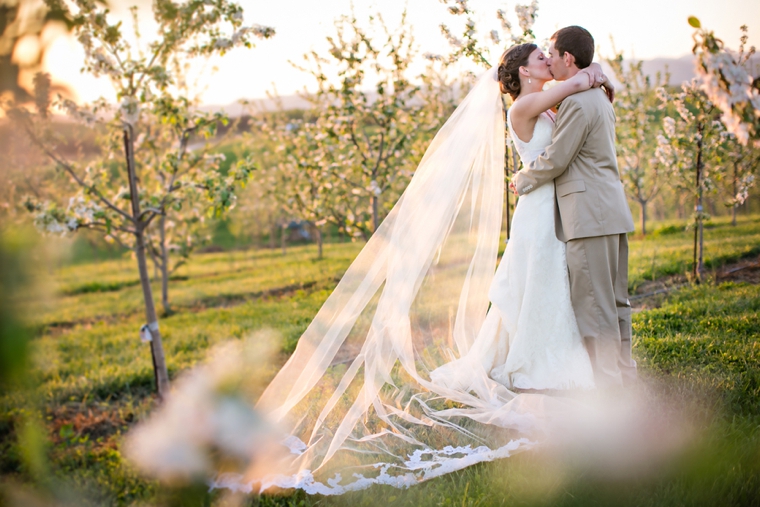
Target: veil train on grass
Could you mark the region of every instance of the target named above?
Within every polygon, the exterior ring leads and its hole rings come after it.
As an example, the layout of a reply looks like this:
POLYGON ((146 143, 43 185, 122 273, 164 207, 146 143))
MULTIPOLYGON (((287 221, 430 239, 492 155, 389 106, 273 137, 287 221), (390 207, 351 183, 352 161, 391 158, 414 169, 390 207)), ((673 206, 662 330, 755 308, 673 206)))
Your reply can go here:
POLYGON ((260 492, 273 488, 301 488, 310 493, 338 494, 377 483, 403 487, 477 463, 503 457, 532 445, 530 435, 540 421, 535 415, 546 409, 547 397, 514 393, 488 377, 486 370, 475 361, 466 368, 467 386, 455 386, 432 371, 467 353, 481 330, 500 325, 495 316, 486 320, 489 307, 488 292, 496 268, 504 198, 505 125, 495 68, 480 75, 473 88, 433 139, 403 195, 357 257, 297 343, 296 350, 263 393, 256 408, 286 436, 283 441, 291 450, 289 457, 274 464, 265 477, 220 473, 213 486, 260 492))

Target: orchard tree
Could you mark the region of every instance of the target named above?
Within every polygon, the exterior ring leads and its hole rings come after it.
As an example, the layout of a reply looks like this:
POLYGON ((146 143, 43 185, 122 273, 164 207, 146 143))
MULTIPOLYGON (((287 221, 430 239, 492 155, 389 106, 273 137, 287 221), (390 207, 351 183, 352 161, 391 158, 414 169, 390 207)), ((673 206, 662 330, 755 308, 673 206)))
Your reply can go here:
MULTIPOLYGON (((465 19, 461 26, 461 36, 454 35, 454 31, 445 23, 440 26, 441 32, 448 41, 452 51, 446 59, 453 64, 463 58, 470 60, 479 66, 490 68, 489 58, 495 61, 511 46, 536 41, 532 28, 537 17, 538 1, 534 0, 528 5, 515 5, 515 12, 521 33, 515 33, 507 12, 502 9, 496 11, 495 18, 499 23, 499 27, 486 32, 479 29, 475 20, 476 14, 469 4, 468 0, 439 0, 446 6, 449 13, 458 19, 465 19)), ((502 96, 507 148, 505 152, 505 186, 510 181, 511 175, 520 169, 519 157, 508 133, 509 129, 506 118, 509 103, 512 99, 502 96)), ((505 214, 507 240, 510 234, 511 192, 506 191, 505 195, 506 199, 505 214)))
POLYGON ((681 93, 671 94, 664 88, 657 89, 661 107, 667 111, 666 115, 663 119, 663 134, 658 136, 658 146, 656 152, 662 166, 668 170, 667 179, 676 191, 690 195, 695 201, 693 218, 694 236, 693 277, 698 282, 704 272, 703 253, 703 223, 711 217, 704 211, 704 198, 706 193, 714 193, 723 176, 724 168, 720 157, 722 146, 726 139, 727 133, 722 123, 718 120, 718 111, 699 88, 699 82, 695 79, 682 85, 681 93))
POLYGON ((729 179, 730 198, 726 204, 732 208, 732 224, 736 224, 736 208, 747 199, 749 189, 754 185, 760 150, 760 77, 753 77, 751 57, 755 54, 755 47, 746 48, 748 28, 745 24, 740 28, 741 32, 738 52, 725 47, 723 41, 715 37, 714 33, 702 27, 700 21, 694 17, 689 17, 689 24, 695 28, 693 52, 697 59, 697 74, 700 84, 700 88, 721 112, 721 119, 727 130, 731 135, 725 148, 725 162, 730 175, 729 179))
POLYGON ((370 26, 366 29, 360 25, 355 17, 339 17, 335 24, 335 35, 327 38, 329 46, 328 54, 324 56, 313 53, 305 55, 306 65, 302 68, 314 77, 318 85, 317 93, 308 96, 319 116, 314 123, 321 133, 316 139, 323 149, 318 152, 323 161, 319 164, 331 175, 326 178, 331 196, 330 207, 344 210, 344 225, 349 231, 367 237, 378 228, 381 218, 381 199, 394 203, 399 195, 387 195, 397 180, 401 180, 404 188, 411 174, 405 168, 411 139, 415 136, 416 116, 422 112, 422 105, 413 101, 420 87, 413 83, 408 69, 417 52, 405 12, 397 29, 390 31, 379 14, 370 18, 370 26), (331 74, 337 75, 337 79, 328 79, 331 74))
POLYGON ((326 38, 330 49, 324 56, 314 51, 304 55, 304 64, 295 66, 311 75, 318 85, 315 93, 303 93, 311 105, 302 118, 287 118, 284 113, 271 117, 265 128, 277 142, 280 155, 272 189, 279 197, 280 204, 290 214, 308 220, 314 227, 321 255, 321 227, 328 223, 334 224, 350 236, 367 238, 377 228, 385 213, 397 200, 410 178, 421 154, 416 140, 441 124, 443 117, 432 121, 419 97, 421 86, 413 83, 408 67, 417 53, 405 14, 397 30, 390 30, 379 15, 370 18, 369 28, 362 27, 355 17, 344 16, 337 19, 335 35, 326 38))
POLYGON ((606 59, 621 85, 616 91, 615 101, 614 105, 617 119, 616 126, 618 162, 622 179, 630 196, 640 205, 640 223, 642 234, 646 236, 647 206, 657 195, 660 189, 660 162, 654 155, 657 144, 657 134, 661 131, 656 128, 659 103, 656 90, 668 82, 668 75, 663 80, 658 73, 654 85, 642 69, 643 61, 624 63, 622 53, 617 53, 615 57, 606 59))
POLYGON ((316 95, 306 95, 313 105, 301 118, 288 117, 281 107, 278 115, 270 116, 264 126, 277 146, 272 163, 263 165, 276 168, 268 174, 271 193, 278 201, 278 206, 291 216, 304 218, 314 225, 321 256, 321 225, 331 223, 352 237, 367 238, 401 195, 432 138, 460 100, 464 83, 451 78, 448 71, 449 63, 436 55, 425 54, 426 67, 416 86, 410 83, 408 66, 415 52, 405 19, 392 34, 379 19, 374 19, 374 28, 380 28, 384 44, 376 47, 369 33, 362 30, 354 18, 344 18, 337 20, 337 36, 329 38, 332 58, 321 58, 313 52, 305 58, 312 66, 310 72, 322 86, 316 95), (367 93, 360 84, 371 73, 377 77, 373 93, 367 93), (336 73, 341 77, 340 86, 326 84, 326 75, 336 73), (350 52, 355 50, 362 55, 352 59, 350 52))
POLYGON ((749 196, 749 190, 755 186, 757 173, 760 168, 760 146, 754 146, 751 142, 743 146, 733 133, 727 133, 725 141, 721 147, 721 157, 725 170, 723 190, 726 196, 725 205, 731 209, 732 225, 736 225, 738 207, 746 202, 749 196))
MULTIPOLYGON (((256 178, 260 183, 264 178, 277 207, 290 216, 303 218, 309 222, 316 234, 318 249, 318 257, 322 259, 323 251, 321 228, 328 222, 342 225, 349 221, 348 211, 342 195, 341 183, 336 175, 335 168, 337 164, 336 148, 332 141, 328 143, 326 131, 330 131, 331 125, 325 125, 325 118, 317 117, 314 121, 302 120, 294 120, 276 123, 271 119, 264 126, 264 130, 277 144, 275 161, 266 173, 262 173, 256 178)), ((281 229, 283 251, 285 251, 285 228, 281 229)))
POLYGON ((93 160, 72 161, 65 158, 58 148, 56 136, 46 120, 50 115, 49 79, 40 73, 36 83, 36 114, 21 107, 11 111, 32 139, 69 179, 72 189, 69 199, 28 199, 27 204, 39 227, 51 233, 65 233, 83 229, 95 230, 135 252, 143 294, 147 322, 140 334, 150 341, 158 394, 163 398, 168 392, 168 376, 148 272, 146 251, 161 259, 165 278, 169 272, 167 234, 171 224, 197 212, 222 213, 234 203, 235 188, 248 179, 252 168, 250 160, 243 160, 226 172, 220 169, 220 159, 203 149, 189 150, 189 142, 214 137, 218 124, 228 121, 223 115, 197 112, 183 92, 181 70, 189 59, 224 53, 235 46, 252 47, 252 38, 268 38, 274 33, 270 27, 244 26, 242 7, 228 0, 155 0, 151 6, 158 31, 154 39, 143 45, 137 23, 137 8, 133 8, 134 36, 131 40, 123 34, 120 22, 114 22, 104 5, 88 0, 77 0, 63 7, 73 22, 73 29, 86 54, 83 71, 108 78, 114 89, 118 106, 101 99, 88 106, 80 106, 61 98, 53 105, 67 111, 70 116, 103 132, 100 145, 101 155, 93 160))
POLYGON ((750 67, 752 55, 756 52, 754 46, 746 49, 748 27, 742 25, 739 51, 735 52, 725 47, 723 41, 715 37, 714 33, 702 27, 700 21, 694 17, 690 17, 688 21, 696 30, 693 36, 694 42, 693 52, 697 59, 697 75, 700 85, 700 89, 704 91, 710 101, 720 110, 722 121, 730 133, 734 134, 741 145, 745 146, 751 141, 756 144, 760 142, 760 78, 753 77, 750 67))

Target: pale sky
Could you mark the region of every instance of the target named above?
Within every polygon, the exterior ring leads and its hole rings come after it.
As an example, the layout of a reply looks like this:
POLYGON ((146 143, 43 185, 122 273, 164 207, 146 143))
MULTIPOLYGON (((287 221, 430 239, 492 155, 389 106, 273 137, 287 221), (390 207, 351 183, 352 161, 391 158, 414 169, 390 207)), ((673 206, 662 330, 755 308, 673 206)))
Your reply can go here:
MULTIPOLYGON (((438 26, 444 22, 455 28, 456 18, 447 13, 444 4, 435 0, 242 0, 246 22, 273 26, 278 33, 272 40, 258 41, 254 49, 239 48, 203 66, 201 85, 205 104, 229 104, 241 98, 261 98, 275 85, 281 95, 291 94, 313 84, 308 75, 292 67, 287 60, 300 60, 303 54, 311 49, 324 49, 325 37, 334 33, 333 20, 342 14, 350 13, 352 3, 359 21, 365 21, 370 13, 379 11, 391 27, 395 27, 405 6, 421 52, 446 53, 448 48, 438 26)), ((695 15, 731 48, 738 47, 739 26, 749 24, 750 43, 760 47, 760 1, 756 0, 539 0, 539 10, 534 30, 539 41, 547 38, 559 27, 576 24, 591 31, 603 55, 612 55, 611 35, 617 48, 638 59, 661 57, 680 57, 691 53, 693 29, 685 22, 688 16, 695 15)), ((75 89, 80 101, 89 101, 101 96, 110 97, 110 84, 79 74, 83 54, 73 37, 59 37, 46 56, 46 66, 56 80, 68 83, 75 89)), ((478 28, 486 32, 498 27, 495 12, 499 7, 508 11, 515 27, 514 3, 495 0, 470 0, 470 5, 478 14, 478 28)), ((112 0, 110 4, 115 15, 128 25, 127 6, 137 3, 149 18, 149 0, 124 1, 112 0)), ((151 31, 147 22, 141 29, 145 37, 151 31)))

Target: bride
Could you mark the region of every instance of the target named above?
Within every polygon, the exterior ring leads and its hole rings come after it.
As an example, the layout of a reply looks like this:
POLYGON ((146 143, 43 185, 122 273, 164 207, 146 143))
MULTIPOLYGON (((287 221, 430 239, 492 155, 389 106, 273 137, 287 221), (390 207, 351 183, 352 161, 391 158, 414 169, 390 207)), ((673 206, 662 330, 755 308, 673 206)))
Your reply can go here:
POLYGON ((496 269, 504 196, 505 125, 502 110, 502 93, 509 93, 515 101, 507 117, 514 144, 524 164, 532 161, 550 143, 554 116, 550 108, 570 95, 607 82, 597 64, 543 92, 543 86, 552 79, 543 53, 533 43, 511 47, 501 58, 498 67, 485 72, 432 141, 406 191, 350 267, 300 339, 297 348, 261 396, 256 408, 282 432, 287 455, 269 463, 269 474, 220 474, 212 486, 262 492, 275 488, 300 488, 309 493, 338 494, 382 483, 402 488, 476 463, 504 457, 534 446, 546 429, 543 423, 549 414, 562 414, 571 399, 548 395, 546 390, 588 389, 595 387, 590 362, 580 337, 571 305, 564 245, 554 235, 554 185, 545 185, 520 199, 516 209, 509 242, 500 265, 496 269))

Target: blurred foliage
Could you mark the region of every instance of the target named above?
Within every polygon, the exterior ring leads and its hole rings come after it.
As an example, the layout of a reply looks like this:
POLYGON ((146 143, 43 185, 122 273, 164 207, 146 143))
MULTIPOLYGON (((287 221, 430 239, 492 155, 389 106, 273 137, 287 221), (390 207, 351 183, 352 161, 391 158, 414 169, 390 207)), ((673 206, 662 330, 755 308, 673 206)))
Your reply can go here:
POLYGON ((21 313, 18 297, 22 290, 29 282, 27 271, 27 251, 29 244, 20 233, 14 234, 0 227, 0 389, 8 389, 12 387, 16 387, 24 382, 29 362, 28 343, 33 335, 21 318, 21 313))
POLYGON ((43 44, 40 36, 48 24, 58 23, 70 30, 73 25, 73 20, 63 3, 58 0, 5 0, 0 5, 0 97, 7 93, 11 95, 16 101, 25 102, 33 98, 29 90, 22 86, 19 79, 23 72, 32 73, 37 72, 47 49, 43 44), (27 49, 34 47, 33 54, 23 54, 23 64, 13 57, 20 40, 27 38, 27 49))
POLYGON ((8 113, 36 147, 60 173, 58 179, 45 185, 26 185, 34 191, 19 197, 41 231, 60 235, 81 230, 97 231, 104 239, 134 251, 138 258, 147 253, 166 283, 162 284, 162 301, 169 312, 168 281, 176 267, 185 262, 195 247, 205 242, 203 223, 207 216, 219 216, 235 205, 236 191, 249 180, 254 165, 248 158, 222 168, 223 154, 214 153, 211 144, 220 125, 228 125, 226 114, 200 112, 185 83, 189 58, 222 55, 235 46, 252 47, 254 38, 269 38, 275 33, 270 27, 244 25, 242 7, 225 0, 210 2, 153 2, 152 11, 158 26, 153 40, 144 41, 138 27, 138 7, 131 8, 133 35, 125 34, 121 21, 114 21, 107 8, 97 2, 84 0, 58 6, 71 21, 73 31, 85 54, 83 71, 109 79, 119 104, 109 104, 103 99, 82 106, 62 97, 53 99, 50 76, 40 72, 35 76, 34 109, 10 105, 8 113), (86 154, 66 152, 66 141, 50 116, 62 112, 91 131, 95 147, 86 154), (136 175, 130 183, 129 166, 136 175))

